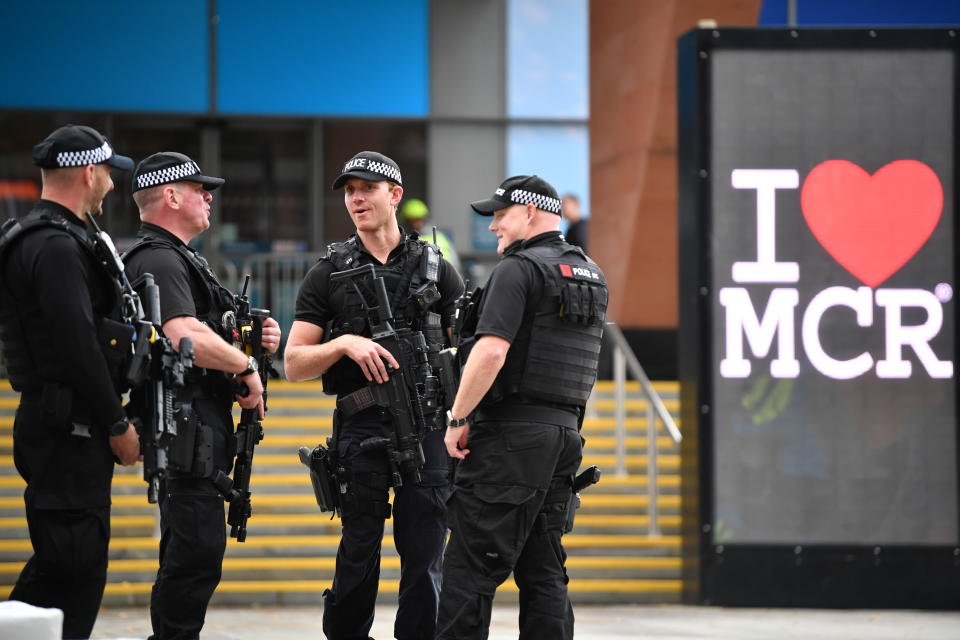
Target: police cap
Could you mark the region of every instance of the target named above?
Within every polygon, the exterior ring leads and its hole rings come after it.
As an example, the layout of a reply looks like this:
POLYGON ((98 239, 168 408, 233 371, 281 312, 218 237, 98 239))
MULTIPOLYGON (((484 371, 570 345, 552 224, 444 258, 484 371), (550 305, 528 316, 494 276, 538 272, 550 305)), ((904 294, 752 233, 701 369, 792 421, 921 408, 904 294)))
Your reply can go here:
POLYGON ((554 187, 538 176, 521 175, 507 178, 495 191, 491 198, 469 203, 472 209, 482 215, 493 215, 494 212, 516 204, 533 204, 536 208, 559 215, 561 211, 561 201, 554 187))
POLYGON ((67 125, 57 129, 33 148, 32 158, 35 165, 45 169, 55 169, 85 166, 89 164, 104 164, 121 170, 130 171, 135 167, 131 158, 116 154, 106 138, 96 130, 90 127, 81 125, 67 125))
POLYGON ((211 191, 224 184, 225 179, 203 175, 198 165, 190 158, 184 154, 176 152, 158 152, 140 161, 136 168, 133 179, 132 188, 133 192, 164 184, 183 181, 195 182, 203 185, 206 190, 211 191))
POLYGON ((380 153, 371 151, 362 151, 345 163, 340 174, 333 183, 332 189, 339 189, 349 178, 353 177, 372 182, 389 181, 402 186, 401 174, 398 165, 390 158, 380 153))

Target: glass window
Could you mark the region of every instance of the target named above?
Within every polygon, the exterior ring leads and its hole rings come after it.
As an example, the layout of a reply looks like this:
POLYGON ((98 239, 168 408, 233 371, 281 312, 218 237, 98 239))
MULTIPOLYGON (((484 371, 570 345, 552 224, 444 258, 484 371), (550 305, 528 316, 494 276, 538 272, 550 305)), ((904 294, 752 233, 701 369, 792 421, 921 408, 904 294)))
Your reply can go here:
POLYGON ((589 217, 590 187, 589 172, 589 136, 587 125, 562 125, 544 124, 540 125, 512 125, 508 127, 507 140, 507 157, 508 175, 537 174, 552 184, 561 196, 567 193, 573 193, 579 197, 585 217, 589 217))
POLYGON ((509 0, 507 23, 508 48, 507 55, 507 114, 513 118, 567 118, 586 119, 589 113, 588 26, 587 0, 509 0))
POLYGON ((26 214, 32 204, 40 196, 41 182, 40 169, 32 164, 31 148, 57 127, 51 114, 40 114, 16 112, 0 113, 0 196, 0 221, 10 217, 18 217, 26 214))
POLYGON ((220 198, 220 228, 221 249, 229 253, 307 250, 309 242, 309 211, 310 123, 302 120, 277 120, 271 121, 229 122, 224 126, 221 139, 222 175, 227 181, 220 198))

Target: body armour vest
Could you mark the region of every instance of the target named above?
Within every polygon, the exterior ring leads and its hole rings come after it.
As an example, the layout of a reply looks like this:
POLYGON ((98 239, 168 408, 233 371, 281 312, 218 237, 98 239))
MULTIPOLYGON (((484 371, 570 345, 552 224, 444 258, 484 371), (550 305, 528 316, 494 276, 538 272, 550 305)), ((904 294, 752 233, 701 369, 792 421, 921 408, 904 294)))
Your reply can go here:
MULTIPOLYGON (((436 247, 413 236, 404 237, 401 258, 386 265, 374 264, 376 277, 383 277, 397 328, 405 327, 415 332, 422 332, 432 357, 442 349, 445 343, 440 315, 431 310, 441 297, 436 283, 439 275, 440 253, 436 247)), ((357 283, 359 290, 344 282, 331 283, 329 297, 342 294, 343 303, 324 329, 324 343, 347 333, 371 337, 371 331, 363 300, 375 303, 375 295, 369 279, 357 283)), ((324 392, 332 395, 349 393, 368 385, 359 367, 349 358, 344 357, 331 366, 322 377, 324 392)), ((329 245, 323 260, 330 261, 336 273, 357 267, 362 254, 354 235, 346 241, 329 245)))
MULTIPOLYGON (((92 276, 99 279, 98 288, 107 294, 94 308, 94 319, 98 333, 98 339, 119 394, 125 391, 122 382, 123 367, 129 349, 132 330, 120 322, 120 305, 119 284, 98 254, 92 239, 62 217, 52 212, 34 212, 19 220, 8 220, 0 230, 0 275, 6 270, 6 262, 12 248, 30 233, 40 229, 55 229, 68 233, 83 249, 97 267, 92 276)), ((53 343, 48 336, 50 328, 40 321, 40 310, 35 301, 14 299, 5 279, 0 278, 2 301, 0 305, 0 338, 2 342, 5 365, 13 387, 19 391, 38 389, 45 382, 64 380, 66 376, 60 369, 61 365, 53 343)))
POLYGON ((608 292, 604 274, 578 247, 566 244, 551 243, 521 249, 512 255, 532 263, 543 276, 544 290, 530 326, 521 328, 510 348, 505 362, 492 388, 493 395, 498 399, 518 393, 530 398, 558 404, 582 406, 586 403, 596 380, 603 327, 608 299, 608 292))
MULTIPOLYGON (((239 339, 235 326, 236 303, 233 294, 221 284, 205 259, 197 253, 182 244, 172 242, 164 238, 152 236, 147 236, 140 239, 123 254, 124 261, 141 249, 150 246, 161 246, 174 250, 182 257, 195 284, 191 289, 205 292, 205 295, 194 296, 194 302, 198 319, 209 327, 226 341, 231 343, 239 339)), ((205 372, 202 368, 194 366, 189 374, 195 380, 205 372)), ((229 384, 225 376, 219 375, 214 377, 223 389, 228 389, 229 384)))

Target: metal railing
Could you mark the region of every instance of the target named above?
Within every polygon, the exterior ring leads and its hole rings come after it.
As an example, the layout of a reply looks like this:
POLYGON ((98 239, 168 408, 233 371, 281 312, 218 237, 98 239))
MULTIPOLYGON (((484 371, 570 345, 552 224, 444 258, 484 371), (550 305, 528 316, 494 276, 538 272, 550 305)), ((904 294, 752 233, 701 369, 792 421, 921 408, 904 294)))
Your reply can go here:
POLYGON ((294 319, 296 299, 301 284, 307 272, 316 261, 317 255, 311 251, 300 253, 265 253, 249 255, 238 269, 234 263, 226 260, 216 266, 225 286, 235 292, 239 292, 243 285, 244 276, 250 274, 251 281, 248 293, 252 306, 269 309, 273 318, 277 320, 282 329, 284 342, 294 319))
POLYGON ((627 370, 638 381, 647 399, 646 415, 647 423, 647 480, 649 536, 660 536, 659 522, 657 470, 657 418, 661 421, 675 443, 680 443, 682 436, 659 394, 653 386, 618 325, 614 322, 608 321, 604 329, 614 342, 613 357, 613 366, 615 410, 616 475, 627 476, 626 451, 626 392, 627 370))

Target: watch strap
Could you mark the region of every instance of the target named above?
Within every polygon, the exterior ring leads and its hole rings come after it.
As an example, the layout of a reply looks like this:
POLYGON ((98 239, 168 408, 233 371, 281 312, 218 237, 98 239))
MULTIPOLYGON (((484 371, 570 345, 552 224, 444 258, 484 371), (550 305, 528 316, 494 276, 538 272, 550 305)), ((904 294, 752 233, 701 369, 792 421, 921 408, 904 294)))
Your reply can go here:
POLYGON ((125 419, 121 419, 109 426, 108 431, 110 436, 119 436, 125 434, 129 426, 129 422, 125 419))
POLYGON ((256 359, 252 356, 248 356, 248 367, 243 371, 237 374, 236 373, 237 377, 242 377, 258 371, 258 365, 256 359))

